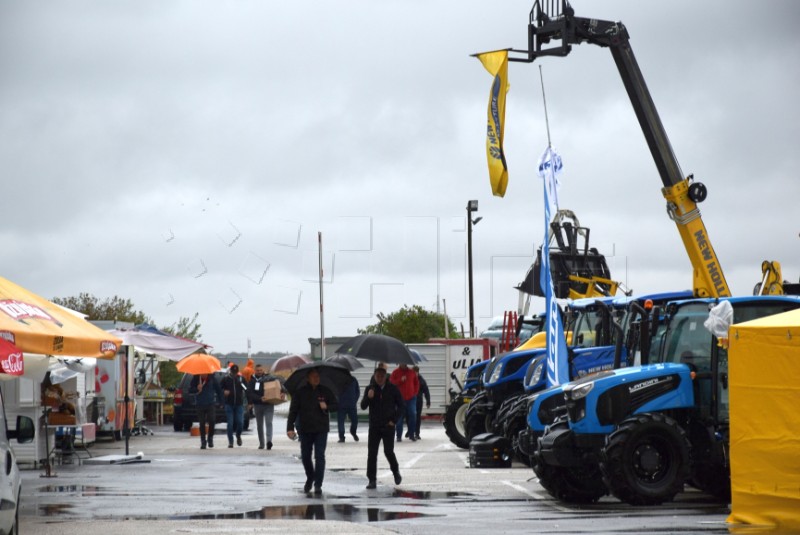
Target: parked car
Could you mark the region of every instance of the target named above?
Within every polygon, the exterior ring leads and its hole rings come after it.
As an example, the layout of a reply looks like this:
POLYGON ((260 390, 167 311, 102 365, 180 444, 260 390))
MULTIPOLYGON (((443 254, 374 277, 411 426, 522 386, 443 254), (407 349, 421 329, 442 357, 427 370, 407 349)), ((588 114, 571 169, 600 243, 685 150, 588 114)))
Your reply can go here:
POLYGON ((34 435, 34 424, 31 418, 24 416, 17 416, 16 430, 8 430, 3 399, 0 390, 0 417, 3 421, 0 425, 0 456, 6 460, 5 467, 0 476, 0 501, 2 505, 0 509, 0 533, 15 534, 19 531, 19 513, 21 482, 21 478, 14 451, 11 447, 10 440, 15 438, 18 443, 32 442, 34 435))
MULTIPOLYGON (((198 422, 198 418, 196 408, 196 394, 190 394, 189 389, 193 375, 189 374, 184 374, 174 392, 173 403, 173 427, 175 431, 189 431, 194 422, 198 422)), ((216 407, 216 418, 215 423, 227 423, 223 400, 220 400, 216 407)), ((243 429, 245 430, 249 429, 250 416, 249 411, 244 410, 243 429)), ((226 375, 227 371, 221 371, 214 374, 217 381, 221 383, 222 378, 226 375)))

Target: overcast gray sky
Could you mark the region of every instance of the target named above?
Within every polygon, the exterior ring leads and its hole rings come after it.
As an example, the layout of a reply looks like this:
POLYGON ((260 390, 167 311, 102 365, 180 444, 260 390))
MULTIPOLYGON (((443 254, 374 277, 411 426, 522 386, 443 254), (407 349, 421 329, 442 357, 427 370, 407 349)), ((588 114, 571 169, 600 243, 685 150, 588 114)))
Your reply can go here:
MULTIPOLYGON (((325 335, 346 336, 407 303, 433 309, 444 300, 453 321, 467 328, 466 201, 477 198, 482 219, 473 232, 476 326, 481 330, 493 316, 517 307, 516 291, 544 234, 542 188, 534 167, 547 142, 537 64, 510 63, 505 137, 510 179, 506 198, 492 197, 485 160, 486 109, 491 77, 471 53, 509 47, 524 48, 531 1, 202 1, 7 1, 0 3, 0 142, 5 205, 0 231, 4 249, 3 276, 48 298, 86 293, 127 298, 162 326, 198 312, 204 340, 220 352, 252 350, 308 352, 308 337, 319 337, 318 232, 323 238, 325 335)), ((764 259, 780 260, 789 281, 800 276, 799 218, 800 62, 800 4, 790 1, 573 1, 576 15, 623 22, 682 169, 707 185, 710 196, 699 207, 733 293, 750 294, 764 259)), ((560 201, 592 230, 593 244, 606 254, 614 276, 639 293, 690 288, 692 268, 660 194, 661 183, 609 51, 582 44, 567 57, 542 60, 552 139, 565 164, 560 201)))

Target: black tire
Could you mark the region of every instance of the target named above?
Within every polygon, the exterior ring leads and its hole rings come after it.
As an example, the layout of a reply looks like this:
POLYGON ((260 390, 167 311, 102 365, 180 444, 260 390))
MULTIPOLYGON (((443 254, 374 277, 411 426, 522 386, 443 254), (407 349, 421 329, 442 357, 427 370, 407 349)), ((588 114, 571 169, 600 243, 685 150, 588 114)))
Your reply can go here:
POLYGON ((461 449, 469 449, 469 443, 466 432, 466 414, 469 403, 464 400, 464 396, 459 395, 451 402, 446 411, 443 424, 447 435, 451 442, 461 449))
POLYGON ((613 495, 624 502, 633 505, 656 505, 673 499, 676 494, 682 491, 690 473, 690 446, 684 430, 670 417, 660 414, 642 414, 623 421, 617 430, 608 437, 607 445, 601 453, 601 468, 604 480, 613 495))
POLYGON ((487 419, 487 415, 483 412, 475 411, 466 415, 465 430, 468 445, 473 438, 474 438, 478 435, 490 432, 486 425, 487 419))
POLYGON ((723 503, 730 503, 731 497, 731 483, 729 470, 725 467, 718 465, 707 465, 701 461, 695 467, 695 471, 689 483, 703 492, 709 494, 723 503))
POLYGON ((515 457, 518 461, 527 466, 530 467, 532 466, 532 460, 520 445, 521 435, 525 429, 519 427, 518 431, 511 436, 511 447, 515 457))
POLYGON ((593 504, 608 493, 607 488, 603 481, 601 472, 596 465, 588 465, 580 467, 566 467, 549 465, 543 462, 540 456, 536 455, 532 458, 532 467, 542 486, 548 493, 558 500, 573 504, 593 504))

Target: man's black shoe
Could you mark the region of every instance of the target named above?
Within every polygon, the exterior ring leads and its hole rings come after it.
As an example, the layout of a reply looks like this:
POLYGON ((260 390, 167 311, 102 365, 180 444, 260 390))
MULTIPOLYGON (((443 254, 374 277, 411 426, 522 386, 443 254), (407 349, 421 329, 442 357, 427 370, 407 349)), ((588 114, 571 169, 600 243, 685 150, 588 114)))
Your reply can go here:
POLYGON ((233 448, 233 443, 229 443, 228 446, 228 448, 233 448))
POLYGON ((306 493, 310 492, 313 484, 313 480, 307 480, 304 486, 304 492, 306 493))
POLYGON ((350 434, 353 436, 354 441, 358 442, 359 440, 359 439, 358 435, 354 432, 350 434))
POLYGON ((402 442, 402 437, 397 437, 396 440, 396 442, 402 442))
POLYGON ((401 475, 399 472, 399 471, 394 473, 394 481, 396 485, 400 485, 402 481, 402 479, 401 475))
POLYGON ((213 439, 209 438, 208 443, 207 441, 208 448, 214 448, 213 439))
POLYGON ((338 443, 344 443, 345 441, 345 439, 344 438, 340 438, 338 441, 338 443))
POLYGON ((415 441, 419 439, 415 436, 411 436, 410 439, 411 441, 415 441))
POLYGON ((269 441, 267 443, 267 450, 271 450, 273 446, 273 443, 269 441))
POLYGON ((367 485, 366 488, 372 490, 372 489, 376 489, 376 481, 374 480, 370 480, 367 485))
POLYGON ((241 436, 237 436, 237 444, 238 446, 242 446, 242 441, 241 436))
POLYGON ((318 486, 315 486, 314 489, 314 494, 317 495, 321 495, 322 493, 322 488, 318 486))
POLYGON ((206 449, 206 444, 204 443, 202 443, 200 447, 200 449, 206 449))
POLYGON ((264 445, 260 445, 259 444, 258 449, 264 449, 264 445))

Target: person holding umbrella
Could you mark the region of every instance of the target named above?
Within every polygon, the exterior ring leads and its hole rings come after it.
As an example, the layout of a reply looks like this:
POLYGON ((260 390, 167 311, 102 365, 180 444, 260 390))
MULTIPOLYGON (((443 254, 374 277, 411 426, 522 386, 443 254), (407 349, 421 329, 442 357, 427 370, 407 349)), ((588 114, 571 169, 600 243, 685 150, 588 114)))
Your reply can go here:
MULTIPOLYGON (((287 422, 287 436, 294 441, 296 435, 295 430, 295 423, 299 422, 299 435, 301 450, 301 457, 307 479, 304 486, 304 492, 309 493, 313 484, 314 494, 321 495, 325 468, 325 455, 328 434, 330 430, 329 411, 336 410, 337 406, 337 398, 331 389, 324 385, 320 384, 320 371, 313 367, 305 371, 305 384, 295 389, 286 384, 292 396, 287 422)), ((345 375, 349 378, 349 372, 344 370, 345 375)), ((293 377, 299 370, 294 372, 293 377)))
POLYGON ((193 375, 189 389, 189 394, 196 394, 196 408, 198 417, 201 446, 200 449, 213 448, 214 446, 213 439, 215 430, 216 416, 216 404, 218 399, 221 402, 224 398, 222 388, 212 372, 211 374, 193 375), (208 433, 206 433, 206 426, 208 426, 208 433))
POLYGON ((394 441, 396 425, 403 411, 404 401, 398 388, 387 380, 387 373, 385 368, 377 367, 373 374, 373 379, 366 388, 361 403, 361 409, 369 409, 367 476, 368 480, 367 489, 376 489, 378 447, 383 440, 384 453, 394 477, 395 484, 399 485, 402 480, 397 459, 394 450, 394 441))

